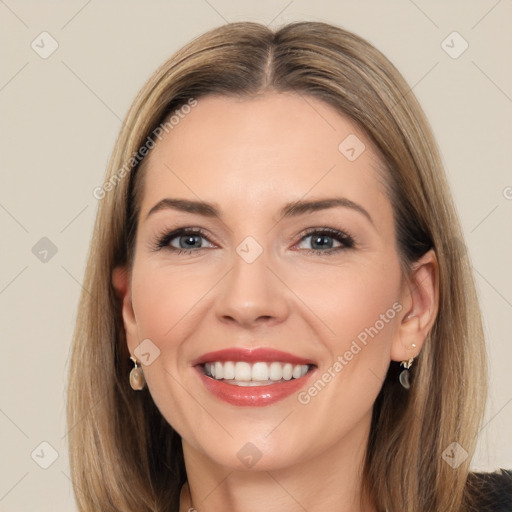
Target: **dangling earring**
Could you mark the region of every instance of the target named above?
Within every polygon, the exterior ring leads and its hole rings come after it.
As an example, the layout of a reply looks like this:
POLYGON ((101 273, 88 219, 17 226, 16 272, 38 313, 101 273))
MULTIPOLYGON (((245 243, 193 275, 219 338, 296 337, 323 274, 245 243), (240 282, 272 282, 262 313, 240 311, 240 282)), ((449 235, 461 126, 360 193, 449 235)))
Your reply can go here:
MULTIPOLYGON (((400 366, 403 366, 405 369, 400 373, 399 377, 399 381, 402 386, 406 389, 410 388, 409 372, 409 368, 411 367, 414 360, 414 357, 407 360, 405 360, 400 363, 400 366)), ((414 348, 417 346, 413 343, 412 348, 414 348)))
POLYGON ((143 372, 142 367, 138 366, 137 360, 130 355, 130 359, 134 362, 135 367, 131 370, 129 378, 130 385, 134 391, 138 391, 142 390, 145 386, 145 380, 143 372))

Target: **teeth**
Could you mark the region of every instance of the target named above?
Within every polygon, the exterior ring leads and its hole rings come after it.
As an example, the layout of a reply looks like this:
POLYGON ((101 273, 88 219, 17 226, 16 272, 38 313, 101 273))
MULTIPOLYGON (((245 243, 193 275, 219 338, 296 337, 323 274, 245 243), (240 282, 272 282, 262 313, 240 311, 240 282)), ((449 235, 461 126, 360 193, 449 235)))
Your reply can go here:
POLYGON ((247 385, 249 386, 269 383, 269 381, 275 382, 284 380, 285 381, 302 377, 307 373, 310 367, 309 365, 293 365, 289 363, 273 362, 269 363, 263 362, 258 362, 251 364, 247 362, 223 362, 217 361, 204 364, 205 374, 217 380, 221 379, 240 382, 240 385, 247 385))
POLYGON ((215 371, 214 371, 216 380, 217 379, 222 379, 223 377, 223 367, 222 363, 218 362, 216 362, 215 365, 215 371))
MULTIPOLYGON (((234 378, 238 381, 247 381, 251 380, 251 367, 249 363, 245 362, 237 362, 235 365, 235 373, 234 378)), ((215 365, 216 369, 218 364, 223 364, 216 361, 215 365)), ((216 379, 220 378, 216 373, 216 379)))
MULTIPOLYGON (((267 364, 263 362, 258 362, 253 365, 252 369, 253 370, 249 369, 250 378, 238 379, 236 373, 235 376, 236 380, 248 380, 265 381, 269 379, 269 369, 267 364)), ((272 363, 272 365, 275 364, 279 365, 279 363, 272 363)), ((274 380, 279 380, 277 379, 271 379, 274 380)), ((272 372, 271 373, 272 376, 272 372)))
POLYGON ((225 362, 223 368, 223 378, 226 379, 234 379, 235 377, 235 364, 232 362, 225 362))

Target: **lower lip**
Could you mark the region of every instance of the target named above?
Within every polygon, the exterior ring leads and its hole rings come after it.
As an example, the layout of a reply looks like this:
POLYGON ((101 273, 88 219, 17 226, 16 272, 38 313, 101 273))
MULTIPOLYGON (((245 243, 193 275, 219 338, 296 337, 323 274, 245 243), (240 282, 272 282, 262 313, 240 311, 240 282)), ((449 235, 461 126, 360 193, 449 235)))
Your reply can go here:
POLYGON ((219 399, 236 406, 247 406, 260 407, 270 405, 279 401, 299 391, 306 383, 314 372, 314 368, 302 377, 288 381, 260 386, 239 386, 225 383, 221 380, 216 380, 204 374, 202 367, 195 366, 203 383, 208 390, 219 399))

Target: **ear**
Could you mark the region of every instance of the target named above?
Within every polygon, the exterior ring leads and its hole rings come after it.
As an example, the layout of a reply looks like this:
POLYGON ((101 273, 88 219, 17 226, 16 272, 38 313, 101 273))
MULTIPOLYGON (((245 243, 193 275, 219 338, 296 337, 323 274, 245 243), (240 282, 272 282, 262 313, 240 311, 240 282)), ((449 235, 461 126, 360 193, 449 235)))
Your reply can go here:
POLYGON ((409 275, 404 277, 400 302, 403 306, 398 326, 396 327, 391 349, 391 359, 395 361, 407 360, 418 355, 437 317, 439 300, 439 271, 435 251, 431 249, 415 262, 409 275))
POLYGON ((122 307, 122 316, 129 353, 133 355, 133 353, 137 345, 138 333, 137 324, 132 304, 131 295, 131 290, 130 275, 127 266, 121 266, 114 269, 112 273, 112 284, 121 303, 122 307))

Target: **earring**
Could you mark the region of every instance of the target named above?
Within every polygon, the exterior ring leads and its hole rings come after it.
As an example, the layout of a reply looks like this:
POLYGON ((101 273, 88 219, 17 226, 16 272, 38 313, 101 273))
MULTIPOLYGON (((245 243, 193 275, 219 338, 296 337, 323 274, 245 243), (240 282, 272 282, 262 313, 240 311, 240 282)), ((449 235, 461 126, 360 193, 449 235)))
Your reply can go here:
POLYGON ((130 356, 130 358, 134 363, 135 367, 131 370, 129 378, 130 385, 134 391, 138 391, 142 390, 145 386, 145 380, 143 372, 142 367, 138 366, 137 360, 130 356))
MULTIPOLYGON (((405 360, 400 363, 400 366, 403 366, 405 369, 400 373, 399 377, 399 381, 402 386, 406 389, 410 389, 410 382, 409 377, 410 377, 409 373, 409 369, 412 365, 414 360, 414 357, 407 360, 405 360)), ((417 346, 414 344, 412 344, 412 348, 414 348, 417 346)))

